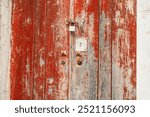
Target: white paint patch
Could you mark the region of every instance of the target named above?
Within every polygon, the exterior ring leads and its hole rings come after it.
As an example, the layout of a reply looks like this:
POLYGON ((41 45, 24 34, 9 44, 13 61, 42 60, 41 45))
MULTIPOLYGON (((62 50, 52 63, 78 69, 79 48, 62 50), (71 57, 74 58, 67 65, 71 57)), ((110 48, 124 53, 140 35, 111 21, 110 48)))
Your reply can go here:
POLYGON ((27 58, 26 71, 28 74, 30 71, 30 63, 29 58, 27 58))
POLYGON ((86 0, 87 5, 89 5, 91 2, 91 0, 86 0))
POLYGON ((41 56, 40 58, 40 66, 42 67, 45 63, 45 62, 41 56))
POLYGON ((54 78, 48 78, 49 85, 50 83, 51 85, 54 81, 54 78))
POLYGON ((52 87, 49 87, 48 92, 49 95, 53 93, 53 91, 52 87))
MULTIPOLYGON (((119 41, 119 38, 123 37, 125 34, 124 35, 125 30, 120 28, 117 30, 116 37, 119 41)), ((117 40, 117 42, 118 42, 118 41, 117 40)))
POLYGON ((120 16, 121 14, 119 10, 118 9, 115 13, 115 22, 118 26, 120 21, 120 16))
POLYGON ((30 24, 31 22, 31 18, 28 17, 26 20, 26 23, 30 24))
POLYGON ((126 5, 127 10, 132 14, 134 14, 134 2, 136 1, 132 0, 127 0, 129 1, 125 1, 127 2, 126 5))
POLYGON ((128 77, 131 78, 131 76, 133 72, 132 73, 132 68, 129 68, 128 71, 128 77))

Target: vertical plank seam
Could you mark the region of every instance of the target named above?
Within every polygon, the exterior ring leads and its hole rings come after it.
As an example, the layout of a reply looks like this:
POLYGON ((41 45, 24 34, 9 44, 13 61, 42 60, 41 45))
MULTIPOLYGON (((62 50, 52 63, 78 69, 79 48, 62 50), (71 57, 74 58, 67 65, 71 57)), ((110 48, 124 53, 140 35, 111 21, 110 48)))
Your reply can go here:
MULTIPOLYGON (((128 13, 127 12, 127 8, 125 6, 125 0, 123 0, 125 13, 128 13)), ((127 30, 127 21, 126 23, 125 21, 124 29, 127 30)), ((123 78, 123 87, 125 87, 125 78, 123 78)), ((126 97, 124 97, 124 93, 125 93, 123 88, 123 101, 124 99, 125 101, 126 97)), ((126 22, 127 14, 125 14, 123 17, 125 19, 126 22)), ((126 38, 125 37, 125 39, 126 39, 126 38)), ((121 42, 120 41, 120 43, 121 43, 121 42)), ((119 59, 120 59, 120 58, 119 57, 119 59)))
MULTIPOLYGON (((72 74, 72 64, 73 52, 73 48, 72 41, 74 36, 69 32, 68 36, 69 34, 69 72, 68 85, 68 93, 69 91, 68 96, 69 101, 71 98, 70 94, 71 88, 70 90, 71 86, 72 74)), ((69 15, 69 21, 72 20, 73 20, 74 14, 73 15, 74 11, 74 8, 72 8, 74 3, 74 0, 70 0, 70 4, 69 15)))
POLYGON ((102 0, 98 0, 98 25, 99 23, 98 28, 98 69, 97 73, 98 71, 97 76, 98 74, 97 81, 97 100, 101 99, 100 98, 99 95, 100 87, 99 89, 100 82, 99 84, 100 79, 99 81, 100 76, 99 78, 100 74, 99 71, 100 67, 99 69, 100 61, 100 51, 99 53, 100 47, 100 43, 99 45, 100 39, 100 35, 99 37, 100 33, 100 1, 102 0))
POLYGON ((111 98, 110 96, 111 100, 113 99, 113 95, 112 90, 113 92, 112 87, 113 89, 113 85, 112 82, 113 84, 112 79, 113 81, 112 74, 113 74, 112 69, 112 62, 113 64, 112 56, 113 58, 112 51, 113 51, 112 46, 113 32, 113 15, 114 11, 113 4, 113 0, 110 0, 111 4, 110 2, 111 6, 111 9, 110 7, 111 11, 111 39, 110 43, 112 44, 110 44, 111 48, 110 46, 111 50, 111 88, 110 86, 111 90, 110 88, 111 94, 111 98))
POLYGON ((34 20, 33 25, 33 50, 32 55, 33 53, 32 59, 33 57, 33 64, 32 62, 33 66, 33 71, 32 75, 33 73, 32 80, 32 84, 33 82, 32 89, 32 100, 34 100, 34 85, 35 87, 34 78, 34 74, 35 76, 34 71, 35 65, 34 67, 35 54, 34 56, 35 50, 35 27, 36 29, 35 25, 36 21, 35 23, 35 18, 36 14, 35 16, 36 10, 36 0, 34 0, 34 5, 33 18, 33 22, 34 20))
MULTIPOLYGON (((137 30, 136 33, 136 39, 135 43, 136 41, 135 47, 136 45, 135 49, 136 53, 135 51, 135 65, 136 63, 135 68, 135 73, 136 83, 136 87, 135 88, 136 92, 135 101, 137 98, 137 50, 136 52, 137 48, 137 30)), ((135 0, 135 7, 134 5, 135 9, 135 13, 136 11, 135 16, 136 17, 135 21, 136 25, 135 23, 136 27, 135 25, 136 29, 135 30, 137 29, 137 0, 135 0)))
MULTIPOLYGON (((69 73, 70 72, 70 33, 68 32, 67 36, 68 42, 67 42, 68 45, 67 45, 68 46, 68 83, 67 83, 67 100, 69 100, 69 92, 70 92, 70 87, 69 84, 70 84, 70 73, 69 73)), ((68 19, 70 16, 69 15, 70 15, 70 10, 69 10, 68 19)), ((70 7, 70 4, 71 3, 70 0, 69 0, 69 7, 70 7)), ((70 8, 69 8, 70 9, 70 8)), ((67 30, 68 31, 68 30, 67 30)))
MULTIPOLYGON (((12 4, 11 9, 12 9, 11 14, 11 33, 10 46, 11 50, 12 50, 13 39, 12 34, 12 29, 13 19, 12 15, 13 17, 13 10, 14 4, 13 6, 14 2, 13 0, 12 0, 12 4)), ((10 95, 9 93, 10 97, 10 100, 14 99, 11 97, 13 97, 12 94, 12 83, 11 79, 12 81, 11 72, 9 76, 10 76, 10 88, 9 86, 10 90, 10 95)), ((12 53, 11 51, 10 53, 10 63, 11 61, 12 57, 11 59, 12 53)), ((10 73, 11 71, 11 64, 10 66, 10 73)))
POLYGON ((44 14, 45 18, 44 19, 45 24, 44 29, 45 30, 44 35, 44 49, 45 47, 44 52, 44 58, 45 62, 44 67, 44 74, 43 83, 41 84, 45 85, 43 87, 43 94, 42 98, 44 98, 41 100, 45 100, 46 90, 46 37, 47 39, 46 33, 47 29, 46 31, 47 27, 46 28, 47 20, 47 8, 46 10, 47 6, 46 3, 47 5, 47 0, 45 0, 44 9, 45 16, 44 14))
POLYGON ((47 16, 47 1, 45 1, 45 18, 46 16, 45 21, 45 34, 46 32, 45 37, 45 45, 44 43, 45 49, 45 72, 44 85, 44 100, 48 100, 47 99, 46 95, 47 97, 46 90, 46 79, 47 81, 46 75, 47 77, 46 72, 46 68, 47 60, 46 62, 47 58, 46 60, 46 55, 48 52, 46 46, 47 32, 47 21, 48 23, 47 16))

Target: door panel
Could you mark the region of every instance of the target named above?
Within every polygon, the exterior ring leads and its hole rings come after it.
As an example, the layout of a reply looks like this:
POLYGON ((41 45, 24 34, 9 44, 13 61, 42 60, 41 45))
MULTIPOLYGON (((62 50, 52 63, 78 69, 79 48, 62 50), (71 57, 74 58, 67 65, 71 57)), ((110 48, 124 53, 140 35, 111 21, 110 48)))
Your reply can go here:
POLYGON ((136 1, 134 0, 125 0, 117 1, 119 0, 114 0, 113 3, 113 20, 112 45, 112 91, 112 99, 136 99, 136 1))
POLYGON ((112 89, 112 56, 111 52, 112 52, 111 38, 112 30, 112 0, 100 0, 100 11, 99 18, 100 16, 99 27, 99 84, 98 89, 99 87, 98 94, 98 99, 111 99, 112 95, 111 93, 112 89))
POLYGON ((46 0, 35 0, 34 5, 35 3, 34 12, 34 33, 33 31, 34 41, 33 62, 33 94, 33 99, 44 99, 45 89, 45 77, 46 73, 45 69, 46 67, 45 63, 46 55, 45 51, 46 51, 45 45, 46 43, 46 0))
POLYGON ((46 29, 47 27, 46 34, 46 77, 46 89, 45 96, 46 94, 46 99, 68 99, 68 92, 69 66, 69 39, 68 26, 66 21, 69 19, 69 11, 70 5, 69 0, 47 0, 47 18, 46 29))
POLYGON ((98 26, 99 19, 98 21, 98 0, 93 1, 81 0, 75 0, 73 5, 74 7, 74 19, 76 27, 76 29, 75 33, 70 34, 73 35, 71 39, 72 39, 71 44, 73 48, 72 49, 72 58, 71 63, 72 61, 72 67, 70 85, 70 99, 97 99, 97 90, 98 70, 98 26), (85 51, 80 50, 76 51, 76 44, 77 38, 84 38, 80 40, 88 41, 87 42, 87 46, 85 51))
POLYGON ((11 95, 11 99, 32 99, 33 87, 33 43, 34 45, 33 38, 33 31, 34 33, 33 24, 34 20, 33 19, 34 1, 30 0, 13 0, 12 3, 12 43, 11 58, 10 75, 11 79, 10 83, 11 85, 10 89, 11 95))
POLYGON ((98 99, 136 99, 136 0, 59 0, 12 0, 12 32, 11 53, 10 72, 11 82, 10 80, 11 85, 10 89, 11 99, 45 99, 50 100, 79 99, 89 99, 93 100, 98 99))

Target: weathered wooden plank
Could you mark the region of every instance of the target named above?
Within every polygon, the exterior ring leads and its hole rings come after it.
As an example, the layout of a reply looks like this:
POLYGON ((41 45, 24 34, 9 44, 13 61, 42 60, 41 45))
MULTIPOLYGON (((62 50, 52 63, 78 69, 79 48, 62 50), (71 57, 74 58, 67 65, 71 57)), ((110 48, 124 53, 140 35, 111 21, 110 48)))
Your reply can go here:
POLYGON ((111 62, 112 58, 111 53, 111 43, 112 23, 112 0, 100 0, 100 11, 99 18, 100 16, 99 25, 99 81, 98 99, 111 99, 111 95, 112 87, 111 89, 112 84, 111 79, 112 71, 111 66, 112 68, 111 62))
POLYGON ((32 0, 13 0, 12 3, 13 8, 12 15, 12 32, 11 57, 11 66, 10 70, 11 84, 11 99, 32 99, 32 92, 33 86, 32 88, 33 81, 32 83, 33 73, 33 19, 34 1, 32 0))
POLYGON ((112 99, 136 99, 136 0, 123 0, 117 1, 119 0, 114 0, 113 3, 113 20, 112 46, 112 99))
POLYGON ((9 70, 10 66, 9 68, 10 58, 10 37, 11 29, 10 31, 11 23, 11 0, 0 0, 0 100, 3 99, 10 99, 10 86, 9 88, 10 83, 9 76, 9 70))
POLYGON ((98 6, 99 8, 98 2, 99 4, 98 0, 93 1, 85 0, 74 0, 74 5, 73 3, 74 11, 74 18, 76 26, 76 32, 73 34, 72 32, 73 39, 72 37, 71 45, 73 48, 72 60, 72 64, 70 84, 70 89, 69 94, 70 99, 97 99, 97 89, 98 69, 98 44, 98 21, 99 23, 98 16, 98 6), (75 51, 76 39, 81 37, 86 38, 83 40, 87 41, 87 46, 86 51, 75 51))
POLYGON ((69 10, 70 6, 69 0, 47 0, 47 20, 46 25, 47 29, 46 34, 47 39, 46 42, 46 93, 45 91, 46 97, 44 98, 49 99, 67 99, 68 97, 68 86, 69 62, 69 50, 68 25, 66 25, 66 22, 69 18, 69 10))
POLYGON ((34 59, 34 73, 33 79, 34 77, 33 86, 33 91, 34 99, 44 99, 45 89, 45 68, 46 64, 45 59, 46 59, 45 55, 45 51, 46 35, 46 0, 35 0, 34 13, 34 33, 34 59))

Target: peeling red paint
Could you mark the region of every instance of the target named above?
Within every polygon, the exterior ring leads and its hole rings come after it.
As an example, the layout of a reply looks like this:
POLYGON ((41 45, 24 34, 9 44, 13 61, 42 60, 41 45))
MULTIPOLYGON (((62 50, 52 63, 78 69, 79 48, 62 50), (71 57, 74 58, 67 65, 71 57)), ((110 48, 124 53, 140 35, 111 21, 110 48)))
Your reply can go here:
POLYGON ((62 1, 48 0, 47 3, 47 23, 46 25, 47 29, 47 33, 46 38, 47 36, 46 45, 46 90, 45 94, 47 96, 44 98, 49 99, 67 99, 68 97, 68 86, 69 62, 69 35, 68 28, 66 24, 66 22, 69 18, 69 4, 70 6, 69 0, 62 1), (51 83, 50 84, 49 80, 51 77, 54 81, 51 83), (65 52, 66 54, 62 56, 61 52, 65 52))
MULTIPOLYGON (((113 90, 114 94, 118 94, 120 98, 127 99, 135 99, 136 91, 136 8, 136 0, 124 0, 117 2, 119 1, 115 0, 113 3, 114 7, 113 8, 113 24, 112 43, 113 46, 112 49, 113 54, 112 54, 114 70, 113 71, 112 73, 115 74, 120 74, 116 76, 118 77, 112 77, 113 83, 113 90), (125 87, 123 91, 121 87, 125 87), (115 69, 118 69, 116 72, 115 69), (119 85, 119 88, 115 88, 118 87, 119 85)), ((118 100, 118 96, 114 96, 113 98, 115 99, 117 98, 118 100)))
POLYGON ((132 99, 136 99, 136 0, 79 0, 28 0, 13 0, 12 23, 12 43, 11 64, 11 68, 10 72, 11 76, 11 99, 52 99, 50 100, 59 99, 132 99), (87 40, 87 50, 83 51, 76 51, 76 38, 81 38, 87 40), (69 23, 66 22, 75 22, 75 32, 69 32, 69 23))
POLYGON ((70 99, 97 99, 97 92, 98 72, 98 53, 99 55, 98 48, 98 40, 99 34, 98 36, 98 31, 99 25, 98 27, 99 21, 99 9, 98 0, 93 1, 89 0, 79 0, 81 1, 75 0, 73 3, 74 9, 74 13, 73 18, 78 24, 80 28, 77 28, 76 31, 72 37, 72 46, 73 44, 72 50, 74 50, 76 42, 75 40, 78 38, 85 38, 83 39, 87 40, 87 50, 85 51, 73 51, 72 54, 72 69, 71 74, 72 76, 70 80, 70 99), (78 64, 78 60, 80 63, 82 64, 78 64), (79 55, 81 56, 76 56, 79 55))
POLYGON ((34 2, 30 0, 23 0, 19 2, 17 1, 19 0, 13 0, 13 4, 12 21, 12 44, 11 63, 10 71, 11 83, 11 99, 32 99, 32 92, 33 86, 32 88, 33 70, 33 59, 32 61, 33 55, 33 11, 34 7, 33 6, 34 2))
POLYGON ((46 46, 45 48, 46 40, 46 14, 46 0, 36 0, 34 4, 35 5, 34 12, 34 33, 33 31, 34 39, 34 48, 33 55, 34 53, 33 62, 33 68, 34 66, 33 73, 33 99, 44 99, 45 89, 45 81, 46 69, 45 71, 46 64, 45 66, 46 60, 46 46))

